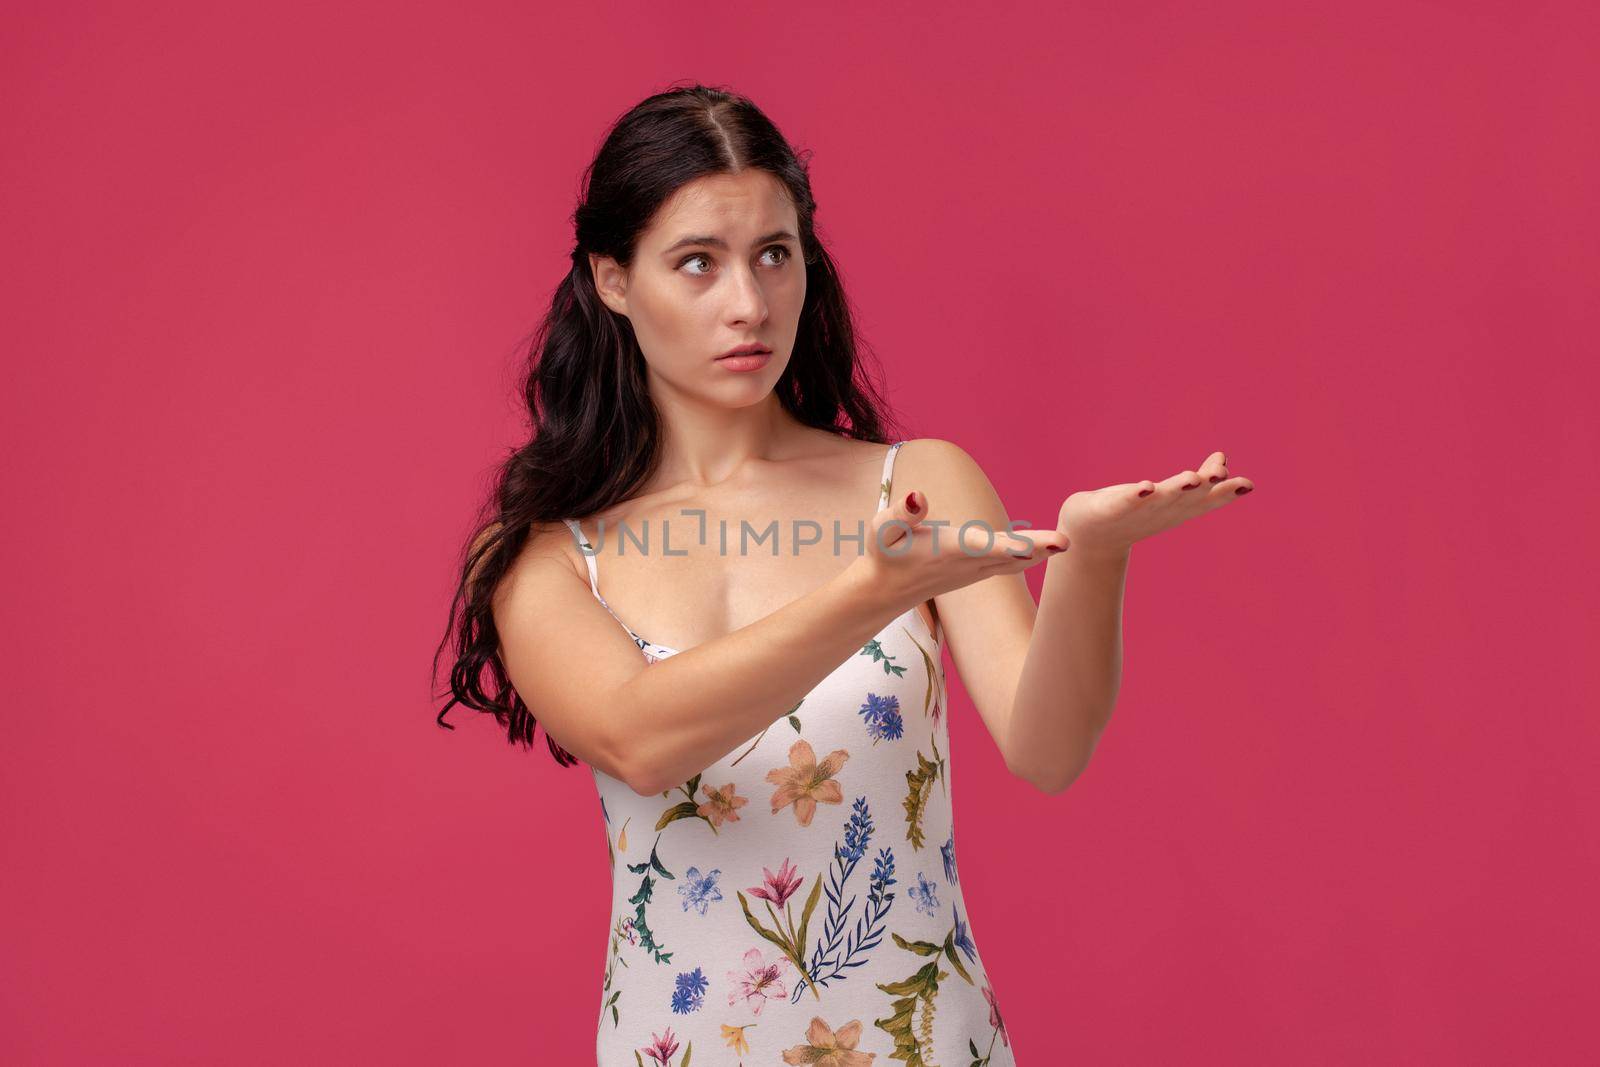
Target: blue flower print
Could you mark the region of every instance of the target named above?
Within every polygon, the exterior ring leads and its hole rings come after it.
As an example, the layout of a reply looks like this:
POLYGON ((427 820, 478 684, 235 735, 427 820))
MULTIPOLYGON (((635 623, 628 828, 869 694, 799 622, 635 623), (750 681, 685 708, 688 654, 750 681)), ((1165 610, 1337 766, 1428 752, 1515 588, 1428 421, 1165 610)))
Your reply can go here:
POLYGON ((903 722, 899 708, 899 701, 897 695, 879 696, 869 692, 866 701, 859 710, 867 726, 868 732, 875 744, 880 740, 887 739, 893 740, 898 739, 903 735, 903 722))
POLYGON ((956 864, 956 859, 953 846, 953 832, 945 844, 941 848, 945 877, 948 883, 955 884, 959 881, 956 864))
POLYGON ((678 887, 678 892, 684 897, 683 910, 688 911, 691 906, 696 907, 700 915, 706 915, 708 903, 722 900, 723 896, 716 884, 716 880, 720 874, 720 869, 714 869, 702 877, 697 867, 691 865, 685 873, 685 882, 678 887))
POLYGON ((836 857, 851 865, 858 861, 864 853, 873 830, 873 826, 867 801, 865 795, 856 798, 852 808, 852 814, 846 826, 844 846, 840 847, 836 845, 836 857))
POLYGON ((916 902, 917 910, 925 914, 932 915, 936 914, 939 906, 937 898, 937 884, 930 881, 920 870, 917 875, 917 884, 908 888, 908 893, 916 902))
POLYGON ((960 918, 959 911, 954 902, 951 903, 955 919, 954 944, 965 952, 969 960, 975 962, 975 946, 969 934, 968 925, 960 918))
POLYGON ((675 990, 671 998, 671 1010, 678 1014, 686 1014, 698 1010, 702 1005, 708 981, 698 965, 693 971, 679 973, 675 980, 675 990))

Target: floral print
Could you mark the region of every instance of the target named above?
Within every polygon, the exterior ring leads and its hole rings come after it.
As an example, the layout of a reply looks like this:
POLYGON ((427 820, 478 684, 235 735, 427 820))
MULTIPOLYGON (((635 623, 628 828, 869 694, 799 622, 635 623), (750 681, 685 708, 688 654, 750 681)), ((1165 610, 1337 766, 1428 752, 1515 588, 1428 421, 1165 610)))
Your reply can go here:
MULTIPOLYGON (((919 606, 892 620, 791 708, 775 710, 770 722, 690 780, 642 797, 624 783, 594 769, 612 874, 612 922, 594 971, 601 990, 596 1036, 596 1060, 607 1067, 688 1067, 757 1065, 1015 1067, 1015 1049, 971 925, 956 863, 942 627, 919 606)), ((651 670, 679 653, 629 632, 651 670)), ((886 453, 879 506, 886 507, 897 443, 886 453)), ((594 555, 585 552, 593 593, 602 604, 594 555)))
POLYGON ((709 904, 723 899, 720 889, 716 885, 716 880, 720 873, 720 869, 714 869, 702 877, 696 867, 690 866, 685 873, 685 884, 678 887, 679 894, 683 896, 683 910, 687 911, 692 907, 697 908, 699 914, 705 915, 709 904))
POLYGON ((918 911, 931 915, 938 912, 937 885, 929 880, 924 873, 919 871, 917 884, 909 889, 909 893, 915 901, 918 911))
POLYGON ((745 1035, 745 1030, 749 1027, 757 1024, 747 1024, 743 1026, 732 1026, 722 1023, 721 1028, 723 1036, 729 1047, 742 1054, 750 1051, 750 1044, 748 1039, 745 1035))
POLYGON ((884 696, 868 692, 866 701, 859 710, 866 723, 868 733, 874 744, 881 740, 887 739, 894 740, 903 736, 903 721, 900 714, 898 697, 892 694, 884 696))
POLYGON ((728 971, 728 977, 731 984, 728 1000, 730 1006, 744 1005, 754 1014, 759 1015, 768 998, 784 999, 786 992, 782 974, 783 967, 789 963, 788 959, 780 954, 770 961, 766 959, 761 948, 757 947, 749 950, 742 956, 743 969, 728 971))
POLYGON ((641 1050, 646 1055, 660 1065, 669 1065, 673 1056, 679 1049, 679 1043, 674 1037, 672 1030, 669 1026, 663 1035, 652 1034, 653 1039, 650 1045, 641 1050))
POLYGON ((698 1010, 702 1005, 708 982, 707 978, 701 973, 701 968, 697 966, 693 971, 680 973, 675 980, 675 987, 671 1000, 671 1009, 674 1013, 685 1014, 698 1010))
POLYGON ((783 1063, 792 1065, 816 1064, 822 1067, 864 1067, 874 1059, 877 1054, 855 1051, 861 1038, 862 1026, 860 1020, 852 1020, 834 1032, 821 1017, 813 1017, 806 1033, 806 1044, 794 1046, 782 1053, 783 1063))
POLYGON ((720 827, 726 821, 739 821, 740 817, 737 809, 748 803, 748 798, 735 795, 735 783, 730 782, 717 790, 705 784, 701 788, 707 800, 696 807, 696 813, 707 820, 714 826, 720 827))
POLYGON ((767 773, 766 780, 778 785, 770 800, 773 815, 792 803, 797 824, 802 827, 810 826, 815 815, 818 803, 841 804, 843 799, 841 787, 834 777, 850 757, 846 749, 835 749, 819 764, 810 744, 803 738, 794 742, 788 752, 788 766, 776 768, 767 773))

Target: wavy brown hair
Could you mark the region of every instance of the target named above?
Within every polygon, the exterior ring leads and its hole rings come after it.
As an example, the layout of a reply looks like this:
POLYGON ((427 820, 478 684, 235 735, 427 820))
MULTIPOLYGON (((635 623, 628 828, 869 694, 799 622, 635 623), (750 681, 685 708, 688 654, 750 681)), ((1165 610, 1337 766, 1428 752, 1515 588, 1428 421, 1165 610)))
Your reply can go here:
MULTIPOLYGON (((659 415, 647 388, 644 360, 628 319, 605 306, 595 291, 589 255, 609 256, 626 269, 633 260, 638 239, 664 203, 684 184, 704 176, 759 168, 778 178, 796 207, 807 289, 791 359, 775 388, 781 405, 801 423, 857 440, 886 443, 900 436, 876 379, 860 354, 851 309, 834 262, 814 230, 816 207, 806 165, 811 152, 797 153, 769 119, 749 100, 730 91, 696 84, 651 95, 616 120, 583 175, 569 270, 559 283, 529 349, 524 391, 530 426, 527 442, 508 454, 460 556, 460 577, 444 636, 433 657, 434 680, 446 647, 454 648, 447 702, 438 714, 438 725, 454 730, 444 717, 456 703, 495 716, 513 744, 533 745, 537 721, 513 688, 499 653, 499 639, 491 611, 493 593, 537 525, 596 513, 631 497, 655 470, 661 438, 659 415)), ((562 767, 579 762, 545 732, 549 750, 562 767)))

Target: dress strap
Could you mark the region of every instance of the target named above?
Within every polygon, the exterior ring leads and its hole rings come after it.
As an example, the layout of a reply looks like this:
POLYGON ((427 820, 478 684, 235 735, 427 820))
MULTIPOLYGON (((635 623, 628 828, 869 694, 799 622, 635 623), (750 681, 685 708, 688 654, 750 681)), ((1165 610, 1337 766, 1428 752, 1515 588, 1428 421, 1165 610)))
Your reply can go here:
POLYGON ((885 457, 880 486, 880 497, 877 509, 881 510, 888 506, 891 496, 892 471, 896 456, 900 448, 906 442, 902 440, 893 443, 889 448, 885 457))
POLYGON ((599 593, 597 583, 597 565, 595 559, 596 553, 593 546, 587 539, 579 523, 572 519, 566 518, 562 520, 572 531, 576 539, 587 567, 592 592, 601 603, 605 604, 604 598, 599 593))
POLYGON ((610 606, 598 589, 596 556, 599 552, 587 538, 578 522, 568 517, 562 520, 571 530, 583 555, 589 575, 591 590, 596 599, 627 633, 643 651, 650 644, 635 633, 610 606))

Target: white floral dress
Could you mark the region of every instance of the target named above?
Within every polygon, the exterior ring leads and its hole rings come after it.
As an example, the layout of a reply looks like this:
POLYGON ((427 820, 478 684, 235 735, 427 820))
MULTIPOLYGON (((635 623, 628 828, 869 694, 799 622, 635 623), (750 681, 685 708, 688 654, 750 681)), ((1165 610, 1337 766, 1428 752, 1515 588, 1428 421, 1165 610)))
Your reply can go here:
MULTIPOLYGON (((612 866, 612 903, 597 1023, 596 1055, 599 1067, 813 1064, 852 1067, 901 1061, 909 1065, 1015 1065, 1014 1053, 965 908, 955 853, 942 626, 933 634, 919 610, 900 615, 819 683, 796 707, 696 776, 659 795, 640 797, 627 784, 594 769, 612 866)), ((567 519, 588 564, 591 587, 601 604, 595 555, 579 523, 567 519)), ((622 623, 651 664, 677 651, 647 641, 622 623)), ((885 455, 879 509, 888 505, 897 441, 885 455)))

